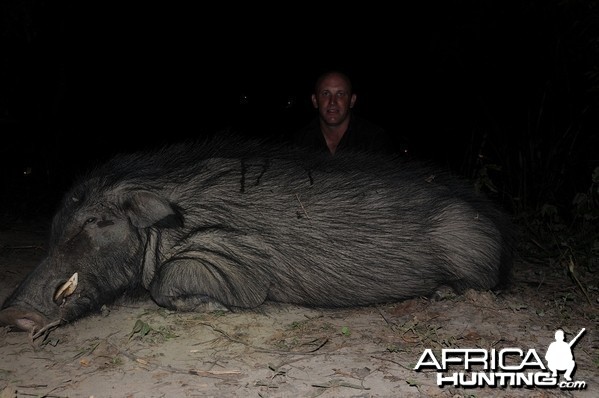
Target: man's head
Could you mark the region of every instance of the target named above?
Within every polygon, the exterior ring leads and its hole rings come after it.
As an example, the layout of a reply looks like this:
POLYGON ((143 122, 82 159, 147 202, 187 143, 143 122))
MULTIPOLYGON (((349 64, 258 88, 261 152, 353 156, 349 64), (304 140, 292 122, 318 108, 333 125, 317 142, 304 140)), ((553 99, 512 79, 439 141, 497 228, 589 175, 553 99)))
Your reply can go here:
POLYGON ((341 125, 345 122, 349 122, 349 116, 356 100, 356 95, 352 91, 352 85, 348 76, 341 72, 333 71, 324 74, 319 77, 315 85, 315 89, 312 95, 312 105, 318 110, 321 121, 330 126, 337 126, 341 125))
POLYGON ((564 334, 563 330, 559 329, 555 332, 555 340, 558 341, 564 341, 564 334))

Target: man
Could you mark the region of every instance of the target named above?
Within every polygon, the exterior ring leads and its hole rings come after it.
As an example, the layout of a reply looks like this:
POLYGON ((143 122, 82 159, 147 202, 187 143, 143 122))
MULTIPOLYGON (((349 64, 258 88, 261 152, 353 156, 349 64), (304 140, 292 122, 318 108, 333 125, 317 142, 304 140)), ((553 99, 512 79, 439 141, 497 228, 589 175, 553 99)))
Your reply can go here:
POLYGON ((579 336, 578 336, 569 343, 564 341, 564 334, 563 330, 559 329, 555 333, 555 342, 552 342, 549 346, 545 357, 547 361, 548 367, 552 372, 552 377, 557 377, 557 371, 566 371, 564 376, 567 381, 572 381, 571 375, 575 367, 575 362, 572 353, 571 347, 579 336))
POLYGON ((320 76, 316 82, 314 92, 311 96, 312 104, 318 111, 318 117, 305 127, 296 133, 293 139, 296 145, 316 150, 327 151, 332 155, 345 150, 372 151, 392 153, 394 146, 390 136, 380 127, 356 115, 352 111, 357 99, 356 95, 353 91, 351 81, 347 75, 338 71, 331 71, 320 76))

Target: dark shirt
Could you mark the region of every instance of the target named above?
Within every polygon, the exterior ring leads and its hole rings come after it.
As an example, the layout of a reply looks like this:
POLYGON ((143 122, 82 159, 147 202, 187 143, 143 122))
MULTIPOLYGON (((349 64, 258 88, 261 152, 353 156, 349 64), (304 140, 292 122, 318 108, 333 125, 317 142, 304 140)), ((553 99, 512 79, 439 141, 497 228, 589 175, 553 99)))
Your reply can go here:
MULTIPOLYGON (((395 153, 395 146, 392 137, 381 127, 372 123, 367 120, 352 113, 348 129, 343 136, 336 149, 335 154, 346 151, 362 151, 384 153, 392 154, 395 153)), ((325 139, 320 129, 319 120, 317 116, 307 125, 295 133, 293 137, 293 144, 311 150, 329 152, 325 139)))

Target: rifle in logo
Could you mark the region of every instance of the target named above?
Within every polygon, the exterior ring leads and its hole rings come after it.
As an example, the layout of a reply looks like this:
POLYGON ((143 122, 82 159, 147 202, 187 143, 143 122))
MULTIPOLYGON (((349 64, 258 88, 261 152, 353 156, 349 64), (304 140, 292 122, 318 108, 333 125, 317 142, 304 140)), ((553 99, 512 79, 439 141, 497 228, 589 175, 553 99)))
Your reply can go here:
POLYGON ((581 330, 568 344, 571 348, 573 346, 585 331, 587 329, 583 328, 581 330))

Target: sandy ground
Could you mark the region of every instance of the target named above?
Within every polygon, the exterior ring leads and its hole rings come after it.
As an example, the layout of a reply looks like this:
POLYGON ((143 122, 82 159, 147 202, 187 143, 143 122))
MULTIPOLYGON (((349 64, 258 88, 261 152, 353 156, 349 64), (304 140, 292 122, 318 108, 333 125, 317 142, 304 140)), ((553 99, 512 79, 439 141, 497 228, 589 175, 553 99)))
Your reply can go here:
MULTIPOLYGON (((449 294, 437 301, 420 298, 392 304, 350 309, 317 309, 275 304, 266 305, 258 311, 235 313, 175 313, 159 307, 150 301, 113 304, 102 312, 53 330, 44 337, 33 340, 25 333, 0 329, 0 397, 361 397, 599 397, 599 297, 597 263, 586 267, 578 266, 576 280, 569 276, 566 266, 558 261, 531 262, 521 258, 516 265, 515 279, 512 288, 498 294, 470 291, 458 296, 449 294), (497 353, 503 348, 535 349, 542 359, 558 328, 564 328, 568 342, 582 329, 587 329, 573 348, 577 366, 573 381, 586 383, 584 389, 501 387, 468 388, 437 385, 437 373, 435 369, 413 370, 425 349, 431 349, 438 359, 443 348, 495 349, 497 353)), ((0 229, 0 301, 4 300, 43 256, 46 249, 44 226, 24 226, 0 229)))

